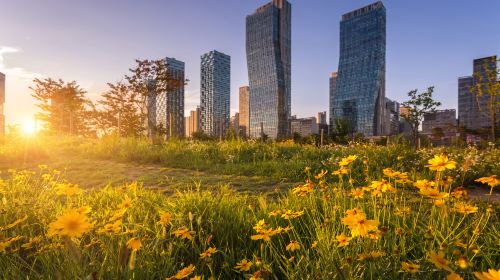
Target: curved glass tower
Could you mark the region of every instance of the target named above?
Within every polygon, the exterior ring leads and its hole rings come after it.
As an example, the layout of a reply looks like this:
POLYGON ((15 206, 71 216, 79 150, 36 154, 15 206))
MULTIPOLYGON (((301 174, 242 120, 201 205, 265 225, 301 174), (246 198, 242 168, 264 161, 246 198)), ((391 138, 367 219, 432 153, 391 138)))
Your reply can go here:
POLYGON ((259 8, 251 15, 246 17, 246 48, 249 82, 250 122, 249 133, 252 138, 259 138, 263 133, 273 139, 286 137, 289 133, 289 123, 291 111, 291 4, 285 0, 275 0, 259 8))
POLYGON ((361 133, 366 136, 384 135, 385 101, 385 63, 386 41, 386 11, 382 2, 377 2, 343 15, 340 25, 340 55, 335 94, 332 107, 333 111, 332 122, 336 119, 344 119, 349 125, 351 133, 361 133))

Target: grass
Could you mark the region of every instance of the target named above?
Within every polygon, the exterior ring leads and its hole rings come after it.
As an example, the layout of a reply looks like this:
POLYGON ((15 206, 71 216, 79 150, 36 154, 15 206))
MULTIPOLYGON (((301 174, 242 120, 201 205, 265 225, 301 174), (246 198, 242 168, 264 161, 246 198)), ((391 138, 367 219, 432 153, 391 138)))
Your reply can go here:
POLYGON ((22 143, 12 142, 2 146, 0 165, 29 169, 3 171, 0 183, 0 269, 3 279, 33 278, 38 279, 117 279, 166 279, 193 265, 193 269, 188 278, 198 276, 203 279, 303 279, 443 279, 452 272, 471 280, 475 272, 498 268, 499 205, 486 199, 478 202, 470 201, 459 186, 498 171, 498 149, 430 149, 417 152, 404 147, 361 146, 317 148, 286 144, 230 143, 173 143, 149 148, 139 140, 123 139, 111 144, 105 140, 64 139, 37 146, 38 140, 22 143), (230 175, 224 174, 237 166, 254 167, 256 178, 271 181, 279 172, 290 174, 301 173, 301 185, 264 192, 238 192, 232 187, 219 183, 207 188, 193 178, 194 174, 208 174, 218 182, 226 180, 245 180, 245 172, 230 175), (184 185, 177 191, 164 187, 150 188, 158 178, 161 168, 185 174, 186 183, 170 182, 184 185), (137 169, 132 172, 142 174, 153 163, 163 166, 143 177, 143 182, 152 182, 147 187, 137 182, 122 183, 122 176, 134 165, 137 169), (457 165, 439 172, 426 168, 427 160, 445 152, 457 165), (213 154, 234 155, 233 160, 214 167, 209 167, 213 154), (198 166, 176 160, 175 167, 165 155, 176 146, 180 152, 173 151, 172 158, 188 160, 199 156, 198 166), (85 181, 86 176, 102 185, 78 188, 69 177, 85 181), (68 160, 74 160, 66 171, 54 170, 52 166, 34 167, 44 161, 64 166, 68 160), (268 154, 255 156, 256 162, 235 152, 239 144, 242 150, 268 154), (74 221, 57 230, 58 221, 67 214, 74 221), (404 262, 419 265, 418 272, 412 273, 402 267, 404 262), (432 253, 444 252, 441 265, 432 263, 432 253), (248 272, 235 268, 244 259, 252 263, 248 272), (197 145, 200 150, 194 154, 186 155, 182 151, 197 145), (360 220, 374 225, 365 232, 360 229, 360 220), (213 247, 217 251, 205 259, 200 254, 213 247), (277 167, 280 159, 290 168, 289 172, 277 167), (419 189, 413 185, 423 179, 431 180, 419 189), (350 154, 358 156, 350 163, 341 160, 350 154), (268 157, 272 151, 281 151, 281 156, 268 157), (101 178, 108 178, 111 183, 103 187, 101 178), (335 171, 343 169, 346 174, 334 175, 335 171), (159 160, 150 158, 155 153, 160 153, 159 160), (344 237, 351 238, 347 244, 340 242, 344 237), (101 175, 95 175, 94 169, 101 169, 101 175), (348 211, 357 208, 357 214, 348 211))

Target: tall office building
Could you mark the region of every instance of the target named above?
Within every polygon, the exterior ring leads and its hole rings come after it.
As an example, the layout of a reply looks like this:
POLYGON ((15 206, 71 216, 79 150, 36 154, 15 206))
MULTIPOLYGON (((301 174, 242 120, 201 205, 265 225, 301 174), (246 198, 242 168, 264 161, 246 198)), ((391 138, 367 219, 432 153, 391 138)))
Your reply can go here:
POLYGON ((396 101, 385 98, 385 104, 386 114, 385 119, 386 123, 384 126, 385 131, 384 135, 394 135, 399 134, 400 118, 400 103, 396 101))
POLYGON ((192 110, 191 109, 189 117, 185 117, 185 121, 186 137, 191 137, 194 132, 197 132, 201 130, 200 123, 200 107, 198 107, 194 110, 192 110))
POLYGON ((329 128, 330 132, 333 132, 333 128, 334 124, 333 116, 335 95, 337 80, 338 75, 337 72, 332 72, 331 76, 329 79, 329 128))
POLYGON ((328 134, 328 127, 327 116, 327 112, 325 111, 321 112, 318 112, 317 115, 317 122, 319 134, 322 130, 324 135, 328 134))
POLYGON ((5 133, 5 117, 4 113, 5 93, 5 76, 4 74, 0 72, 0 136, 3 136, 5 133))
MULTIPOLYGON (((473 63, 473 76, 460 77, 458 80, 458 112, 459 126, 472 130, 483 129, 491 127, 491 118, 488 109, 488 104, 490 101, 490 95, 486 86, 481 88, 485 91, 482 96, 477 96, 472 93, 471 89, 476 86, 481 87, 481 84, 488 82, 488 78, 498 79, 495 77, 487 77, 486 72, 486 68, 488 68, 496 74, 497 68, 497 56, 484 57, 486 58, 475 59, 473 63)), ((500 110, 496 113, 500 114, 500 110)))
POLYGON ((385 64, 386 42, 386 11, 382 2, 377 2, 343 15, 340 24, 340 55, 337 81, 333 104, 333 119, 345 119, 349 124, 352 133, 363 133, 366 136, 382 135, 384 131, 385 103, 385 64))
POLYGON ((427 136, 434 140, 440 140, 449 141, 456 136, 456 109, 448 109, 446 110, 438 110, 434 112, 430 113, 426 113, 422 122, 422 134, 427 136))
MULTIPOLYGON (((185 66, 184 62, 175 59, 166 57, 165 61, 168 70, 175 79, 179 79, 181 82, 179 87, 168 92, 163 92, 159 93, 151 92, 148 96, 147 104, 149 108, 149 118, 151 123, 156 125, 160 133, 164 134, 167 139, 175 137, 178 138, 183 138, 185 134, 184 103, 184 79, 185 66)), ((151 83, 155 83, 155 81, 151 81, 151 83)))
POLYGON ((246 137, 250 134, 248 132, 249 130, 249 126, 250 120, 249 115, 250 111, 249 94, 249 87, 247 86, 243 86, 239 88, 239 124, 241 131, 241 136, 246 137))
POLYGON ((316 117, 309 117, 307 118, 292 118, 291 121, 291 133, 293 134, 297 133, 298 134, 302 137, 306 137, 313 134, 319 134, 319 126, 316 117))
POLYGON ((246 48, 250 95, 250 136, 256 138, 261 137, 262 133, 273 139, 286 137, 290 133, 289 124, 291 113, 291 4, 285 0, 275 0, 259 8, 252 14, 246 17, 246 48))
POLYGON ((229 128, 230 118, 230 56, 214 50, 207 53, 201 56, 201 82, 200 91, 201 127, 206 134, 219 137, 224 136, 229 128))

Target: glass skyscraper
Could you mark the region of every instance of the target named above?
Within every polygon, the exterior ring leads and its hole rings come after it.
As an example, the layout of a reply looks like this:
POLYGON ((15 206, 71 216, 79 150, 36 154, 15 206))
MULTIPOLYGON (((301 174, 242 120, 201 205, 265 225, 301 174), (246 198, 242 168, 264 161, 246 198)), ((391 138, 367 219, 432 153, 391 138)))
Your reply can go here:
MULTIPOLYGON (((156 125, 158 131, 155 132, 162 134, 168 139, 174 137, 179 138, 183 138, 185 134, 184 105, 184 85, 183 83, 177 88, 168 92, 160 92, 162 93, 151 92, 148 96, 147 105, 149 108, 149 118, 150 125, 156 125)), ((165 61, 168 70, 174 78, 184 82, 185 65, 184 62, 175 59, 166 57, 165 61)), ((156 83, 152 79, 151 83, 156 83)))
POLYGON ((333 133, 334 124, 333 115, 335 97, 335 93, 337 81, 337 72, 332 72, 331 76, 329 79, 329 133, 333 133))
POLYGON ((249 129, 250 137, 256 138, 261 137, 262 133, 273 139, 289 136, 290 127, 289 123, 291 114, 291 4, 285 0, 275 0, 259 8, 252 14, 246 17, 246 48, 250 95, 249 99, 250 105, 250 125, 249 129))
POLYGON ((207 53, 201 56, 201 73, 200 98, 201 120, 201 128, 206 134, 219 137, 224 136, 229 128, 230 116, 230 56, 214 50, 207 53))
POLYGON ((385 105, 385 64, 386 42, 386 11, 382 2, 377 2, 343 15, 340 25, 340 55, 337 80, 333 106, 333 122, 337 119, 343 119, 347 121, 352 133, 361 133, 365 136, 383 135, 384 131, 385 105))

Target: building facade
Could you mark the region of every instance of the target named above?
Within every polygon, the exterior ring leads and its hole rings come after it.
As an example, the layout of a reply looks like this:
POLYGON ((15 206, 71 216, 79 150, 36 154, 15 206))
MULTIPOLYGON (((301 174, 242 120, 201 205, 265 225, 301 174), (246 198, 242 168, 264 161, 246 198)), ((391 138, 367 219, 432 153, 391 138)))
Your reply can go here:
POLYGON ((321 112, 318 112, 317 114, 317 118, 318 130, 320 134, 321 132, 322 129, 324 135, 328 134, 328 127, 327 116, 327 112, 325 111, 321 112))
POLYGON ((396 101, 386 98, 386 103, 385 110, 386 108, 386 113, 385 120, 386 118, 386 123, 384 126, 385 130, 385 135, 394 135, 399 134, 400 118, 400 103, 396 101))
POLYGON ((340 54, 337 80, 333 104, 333 122, 337 119, 343 119, 347 121, 352 133, 361 133, 366 136, 384 135, 385 101, 385 64, 386 42, 386 11, 382 2, 377 2, 343 15, 340 24, 340 54))
POLYGON ((0 72, 0 136, 1 136, 5 135, 5 117, 4 113, 5 95, 5 76, 4 74, 0 72))
MULTIPOLYGON (((184 62, 171 58, 166 57, 165 61, 167 69, 171 74, 173 78, 182 81, 177 88, 174 89, 167 92, 156 92, 153 90, 148 94, 147 103, 149 117, 148 115, 149 126, 156 125, 156 129, 154 132, 165 136, 166 139, 175 138, 183 138, 185 134, 184 103, 184 94, 185 66, 184 62)), ((155 81, 152 80, 149 88, 154 89, 154 85, 155 81)), ((153 131, 148 132, 153 134, 153 131)))
POLYGON ((201 56, 200 102, 201 116, 201 128, 207 135, 219 137, 224 136, 229 128, 230 116, 230 56, 214 50, 207 53, 201 56))
POLYGON ((422 134, 428 136, 431 140, 445 141, 449 141, 456 136, 457 130, 456 109, 448 109, 446 110, 438 110, 432 113, 428 113, 424 115, 424 119, 422 122, 422 134))
MULTIPOLYGON (((482 87, 485 93, 481 96, 477 96, 472 92, 472 88, 488 82, 485 69, 489 68, 492 71, 497 71, 497 56, 484 57, 486 58, 475 59, 473 63, 473 76, 467 76, 458 78, 458 114, 459 126, 471 130, 487 129, 487 128, 491 127, 491 118, 488 109, 488 104, 490 101, 490 96, 486 87, 482 87)), ((496 75, 492 78, 496 80, 496 75)))
POLYGON ((258 138, 265 134, 272 139, 283 138, 289 135, 289 124, 291 113, 291 4, 285 0, 275 0, 259 8, 252 14, 246 17, 246 49, 250 96, 250 124, 249 135, 254 138, 258 138))
POLYGON ((192 110, 191 109, 189 117, 185 117, 185 121, 186 137, 192 137, 193 133, 201 131, 200 120, 200 107, 198 107, 194 110, 192 110))
POLYGON ((334 109, 335 93, 337 81, 338 73, 333 71, 329 79, 329 129, 330 133, 333 132, 334 123, 333 114, 334 109))
POLYGON ((240 118, 240 115, 237 111, 232 117, 231 115, 230 122, 230 128, 234 133, 235 136, 241 136, 240 118))
POLYGON ((240 125, 241 132, 240 132, 242 137, 247 137, 249 134, 249 126, 250 120, 249 116, 250 112, 249 93, 249 87, 247 86, 243 86, 239 88, 239 127, 240 125))
POLYGON ((293 118, 291 121, 291 129, 292 135, 296 133, 300 135, 302 137, 306 137, 310 135, 317 134, 319 134, 319 128, 316 117, 310 117, 308 118, 293 118))

